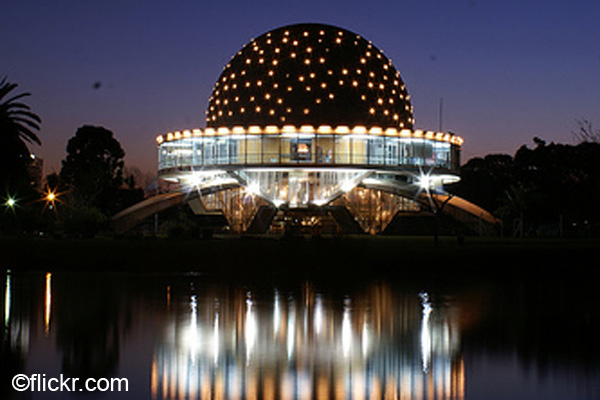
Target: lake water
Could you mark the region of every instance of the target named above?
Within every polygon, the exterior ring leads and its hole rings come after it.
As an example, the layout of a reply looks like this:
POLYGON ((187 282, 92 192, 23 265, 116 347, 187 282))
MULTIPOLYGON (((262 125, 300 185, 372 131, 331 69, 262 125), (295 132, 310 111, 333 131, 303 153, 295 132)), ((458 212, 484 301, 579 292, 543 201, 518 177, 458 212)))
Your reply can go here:
POLYGON ((146 274, 128 273, 20 272, 1 270, 0 274, 2 329, 0 398, 22 399, 366 399, 600 399, 599 314, 595 284, 587 279, 546 278, 448 279, 367 280, 354 284, 331 281, 235 282, 213 279, 197 274, 146 274), (15 391, 10 382, 16 374, 38 375, 27 391, 15 391), (73 391, 59 390, 48 380, 80 378, 73 391), (127 392, 110 391, 111 378, 127 378, 127 392), (96 392, 88 392, 80 383, 91 377, 97 380, 96 392))

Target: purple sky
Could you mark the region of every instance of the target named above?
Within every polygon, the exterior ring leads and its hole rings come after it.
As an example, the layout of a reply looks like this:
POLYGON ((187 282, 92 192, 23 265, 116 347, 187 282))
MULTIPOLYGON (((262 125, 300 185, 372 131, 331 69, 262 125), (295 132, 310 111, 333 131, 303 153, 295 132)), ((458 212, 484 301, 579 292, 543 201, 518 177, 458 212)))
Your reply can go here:
POLYGON ((437 130, 439 126, 439 103, 443 97, 443 127, 464 137, 463 160, 490 153, 513 153, 523 144, 531 145, 534 135, 549 141, 572 143, 577 119, 587 118, 600 128, 600 0, 440 0, 232 1, 70 0, 4 0, 0 8, 0 74, 19 84, 18 91, 33 93, 27 101, 44 120, 40 134, 44 146, 32 150, 45 159, 45 172, 59 171, 67 142, 83 124, 101 125, 112 130, 126 151, 126 164, 153 171, 157 168, 155 135, 169 131, 204 126, 204 115, 212 87, 226 62, 249 40, 279 26, 302 22, 321 22, 343 27, 363 36, 384 52, 402 74, 413 102, 417 128, 437 130))

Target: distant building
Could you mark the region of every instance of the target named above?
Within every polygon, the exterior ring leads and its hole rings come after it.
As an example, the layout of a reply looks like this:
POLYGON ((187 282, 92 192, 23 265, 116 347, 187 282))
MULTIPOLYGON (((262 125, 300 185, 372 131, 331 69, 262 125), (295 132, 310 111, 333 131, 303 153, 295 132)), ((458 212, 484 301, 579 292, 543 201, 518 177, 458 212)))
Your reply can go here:
POLYGON ((43 178, 44 174, 43 163, 43 159, 39 158, 32 153, 31 156, 31 160, 28 164, 27 169, 29 175, 31 179, 31 184, 35 189, 40 190, 42 189, 43 178))

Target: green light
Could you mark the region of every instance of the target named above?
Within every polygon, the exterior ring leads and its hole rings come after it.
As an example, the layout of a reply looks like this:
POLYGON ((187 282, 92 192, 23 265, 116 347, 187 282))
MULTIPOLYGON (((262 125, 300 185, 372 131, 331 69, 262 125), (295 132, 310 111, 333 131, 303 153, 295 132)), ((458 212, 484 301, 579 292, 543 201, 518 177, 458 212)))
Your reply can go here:
POLYGON ((9 197, 6 202, 5 205, 11 208, 13 208, 15 206, 16 202, 16 200, 12 198, 9 197))

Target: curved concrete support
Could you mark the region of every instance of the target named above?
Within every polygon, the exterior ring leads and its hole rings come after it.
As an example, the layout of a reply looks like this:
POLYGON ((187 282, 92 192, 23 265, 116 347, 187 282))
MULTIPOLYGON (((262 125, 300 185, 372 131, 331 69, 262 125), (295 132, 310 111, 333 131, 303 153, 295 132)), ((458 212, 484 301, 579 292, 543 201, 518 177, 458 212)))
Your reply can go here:
MULTIPOLYGON (((386 192, 407 198, 411 198, 429 207, 431 199, 427 196, 435 197, 435 204, 443 204, 440 210, 436 210, 448 215, 462 223, 472 231, 481 234, 493 234, 495 227, 501 221, 482 208, 459 197, 437 194, 428 195, 424 192, 416 194, 414 185, 404 184, 379 183, 367 184, 362 183, 359 185, 367 188, 386 192)), ((176 205, 184 202, 188 203, 196 214, 210 214, 217 210, 206 210, 199 196, 218 191, 239 187, 239 185, 221 185, 208 187, 188 193, 180 192, 173 192, 156 195, 132 206, 115 215, 111 220, 116 233, 124 233, 136 226, 148 217, 176 205)), ((277 210, 273 207, 268 207, 257 213, 258 220, 252 222, 249 231, 254 232, 266 232, 269 227, 264 225, 271 222, 277 210)), ((345 230, 357 231, 356 227, 348 221, 349 212, 343 214, 339 210, 332 214, 338 223, 344 222, 345 230)))
POLYGON ((406 184, 392 184, 388 182, 384 183, 379 182, 372 184, 362 184, 364 187, 396 194, 403 197, 412 198, 420 203, 429 207, 431 206, 429 196, 435 197, 435 204, 443 205, 441 210, 431 210, 434 211, 440 211, 462 223, 474 232, 481 234, 493 234, 496 226, 500 224, 500 220, 484 209, 460 197, 443 194, 428 194, 424 191, 419 193, 415 192, 415 186, 406 184))
POLYGON ((204 195, 222 190, 238 187, 236 184, 228 184, 222 185, 209 186, 188 192, 177 191, 173 192, 159 194, 146 199, 123 210, 112 217, 111 222, 114 229, 117 233, 123 233, 128 231, 140 223, 148 217, 183 202, 189 203, 195 214, 215 214, 210 212, 211 210, 198 211, 199 207, 195 200, 204 195))
POLYGON ((113 227, 117 233, 124 233, 136 226, 146 218, 180 203, 186 198, 186 194, 182 192, 171 192, 157 195, 146 199, 120 212, 111 218, 113 227))

